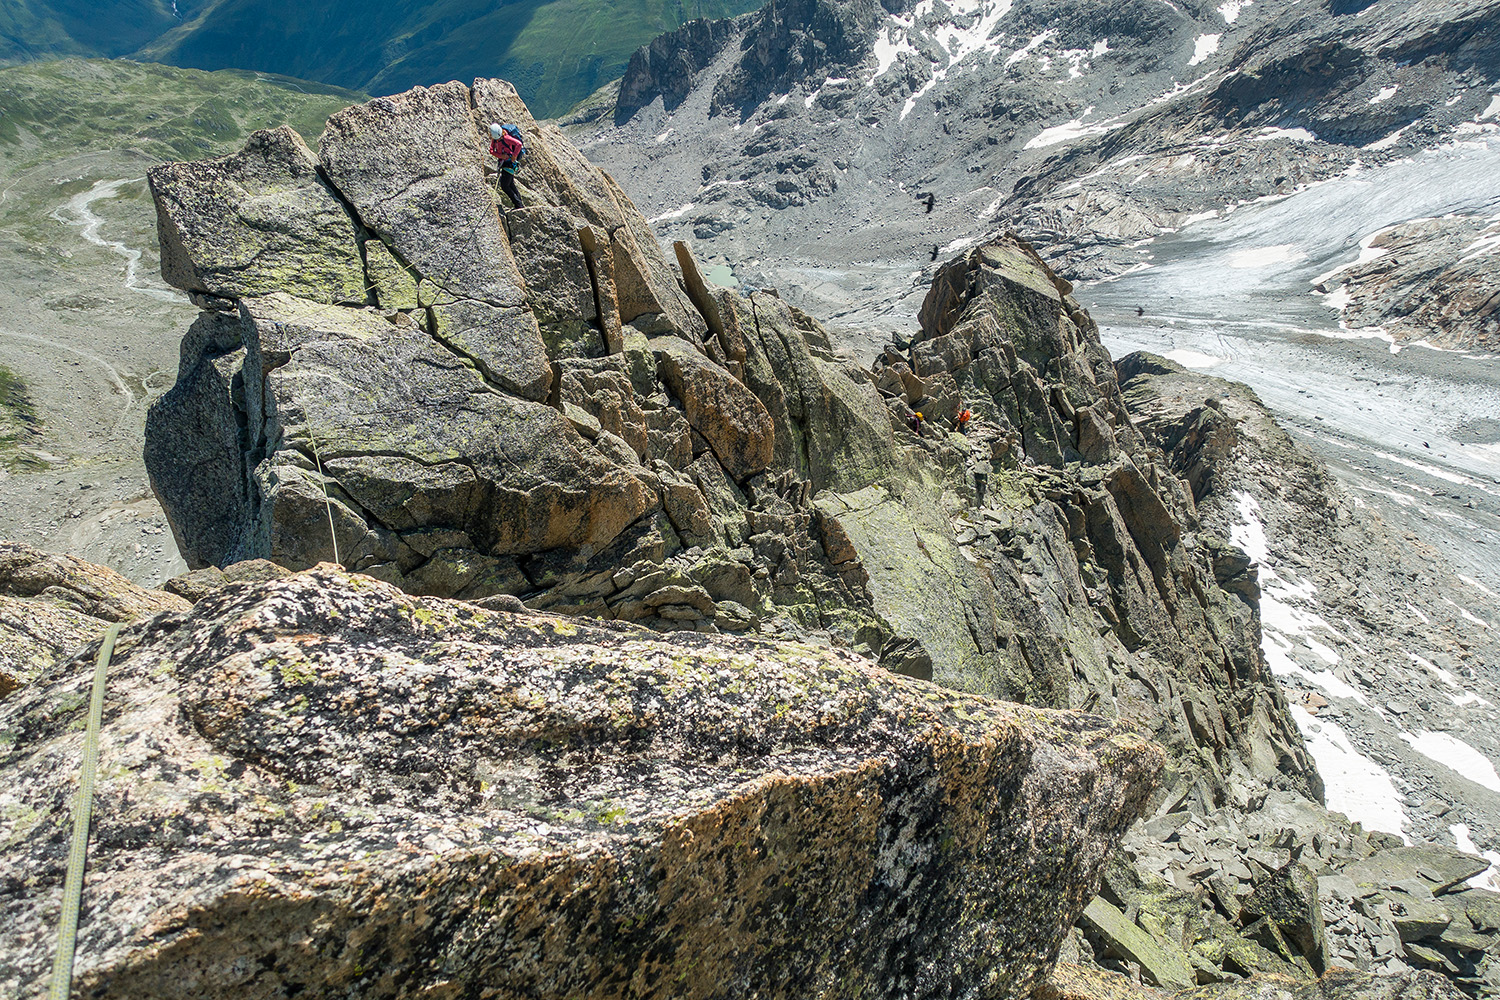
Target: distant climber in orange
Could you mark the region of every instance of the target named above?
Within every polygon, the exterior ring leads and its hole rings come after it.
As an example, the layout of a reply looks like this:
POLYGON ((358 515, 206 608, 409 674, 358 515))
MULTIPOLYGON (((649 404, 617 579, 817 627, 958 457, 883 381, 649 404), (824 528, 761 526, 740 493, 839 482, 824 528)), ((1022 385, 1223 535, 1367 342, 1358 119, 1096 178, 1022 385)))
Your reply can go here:
POLYGON ((972 418, 972 414, 970 410, 966 408, 960 411, 957 416, 955 422, 955 429, 962 433, 967 434, 969 423, 972 418))

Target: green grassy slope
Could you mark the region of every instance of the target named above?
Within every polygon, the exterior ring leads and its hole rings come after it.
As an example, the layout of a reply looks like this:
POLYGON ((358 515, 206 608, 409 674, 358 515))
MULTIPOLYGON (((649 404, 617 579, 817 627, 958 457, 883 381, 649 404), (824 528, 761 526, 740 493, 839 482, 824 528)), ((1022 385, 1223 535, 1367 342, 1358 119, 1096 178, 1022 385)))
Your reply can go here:
POLYGON ((131 148, 155 159, 187 159, 227 153, 255 129, 289 123, 314 144, 329 114, 366 98, 362 94, 333 87, 237 70, 212 72, 122 61, 72 59, 0 67, 0 157, 9 173, 30 162, 41 162, 88 150, 131 148))
MULTIPOLYGON (((12 62, 69 55, 117 56, 126 54, 150 42, 179 23, 170 0, 100 0, 91 4, 74 0, 0 0, 0 62, 12 62)), ((193 8, 195 0, 179 0, 178 10, 193 8)))
MULTIPOLYGON (((137 51, 137 58, 207 69, 234 67, 276 72, 376 93, 393 93, 418 85, 496 75, 511 80, 539 117, 560 114, 621 73, 635 49, 692 17, 724 17, 758 8, 764 0, 437 0, 420 4, 404 0, 331 0, 291 5, 264 0, 209 0, 194 16, 137 51)), ((59 5, 82 0, 52 0, 59 5)))

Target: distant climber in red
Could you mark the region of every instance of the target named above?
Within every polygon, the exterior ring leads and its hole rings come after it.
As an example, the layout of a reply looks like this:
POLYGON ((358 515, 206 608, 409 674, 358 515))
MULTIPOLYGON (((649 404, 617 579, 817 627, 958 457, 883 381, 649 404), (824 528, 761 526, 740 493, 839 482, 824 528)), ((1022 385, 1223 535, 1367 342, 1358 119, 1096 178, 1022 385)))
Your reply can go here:
POLYGON ((516 209, 521 207, 521 202, 515 179, 515 175, 525 154, 525 145, 518 126, 493 123, 488 127, 492 138, 489 152, 499 160, 499 184, 516 209))

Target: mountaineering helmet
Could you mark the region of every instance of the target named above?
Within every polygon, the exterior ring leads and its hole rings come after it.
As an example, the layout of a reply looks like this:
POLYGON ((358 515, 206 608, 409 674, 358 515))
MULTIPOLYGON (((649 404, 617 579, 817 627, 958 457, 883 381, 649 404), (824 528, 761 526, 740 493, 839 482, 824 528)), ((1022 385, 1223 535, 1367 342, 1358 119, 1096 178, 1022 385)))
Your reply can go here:
POLYGON ((489 132, 493 140, 494 139, 499 139, 504 131, 501 125, 496 123, 491 123, 489 126, 489 132))

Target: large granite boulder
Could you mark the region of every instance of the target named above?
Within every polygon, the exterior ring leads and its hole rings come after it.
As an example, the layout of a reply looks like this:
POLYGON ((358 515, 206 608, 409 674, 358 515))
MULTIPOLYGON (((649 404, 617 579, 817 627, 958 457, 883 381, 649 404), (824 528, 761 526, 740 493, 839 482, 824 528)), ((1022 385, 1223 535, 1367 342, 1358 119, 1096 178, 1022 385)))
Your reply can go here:
MULTIPOLYGON (((1162 755, 1127 728, 1095 717, 1004 705, 890 675, 858 657, 808 646, 591 626, 565 618, 483 611, 467 603, 414 599, 381 582, 324 567, 269 583, 235 585, 203 598, 192 611, 126 628, 115 655, 75 989, 94 997, 350 996, 931 997, 1028 997, 1092 892, 1101 865, 1145 801, 1162 755)), ((68 811, 87 674, 75 660, 0 705, 0 772, 11 808, 0 814, 0 991, 31 996, 45 988, 66 859, 68 811)))
POLYGON ((317 301, 363 304, 367 301, 366 280, 354 223, 338 198, 319 175, 319 162, 294 129, 283 126, 254 133, 241 151, 218 160, 160 165, 147 173, 157 211, 164 276, 169 283, 189 291, 224 297, 261 294, 280 290, 317 301))

